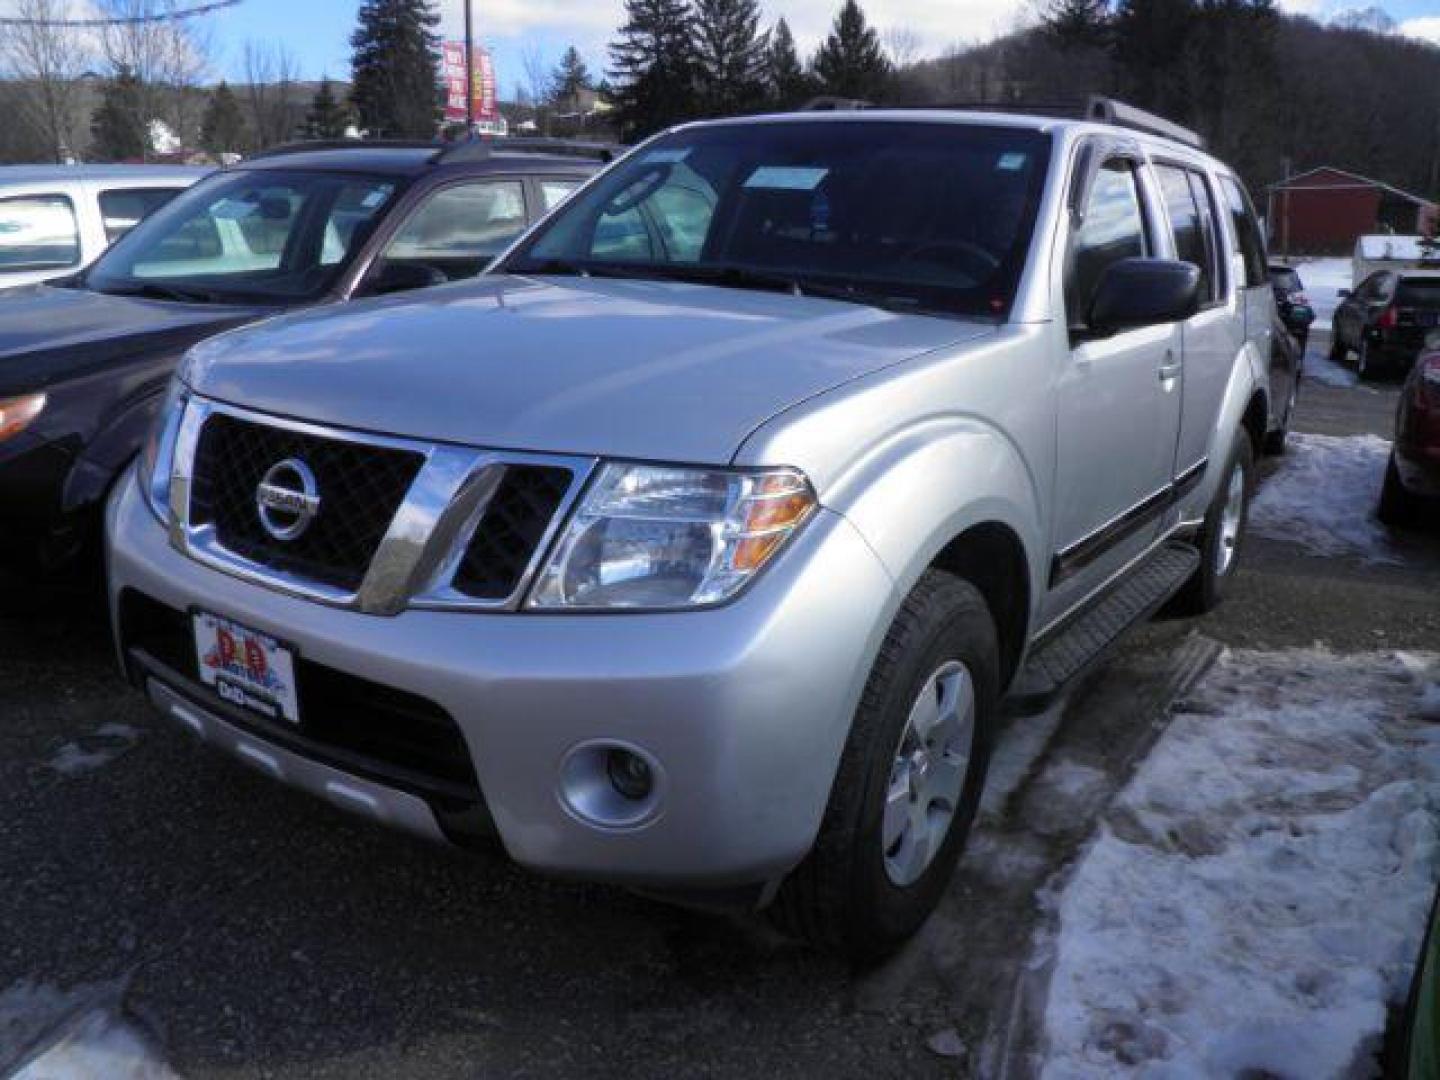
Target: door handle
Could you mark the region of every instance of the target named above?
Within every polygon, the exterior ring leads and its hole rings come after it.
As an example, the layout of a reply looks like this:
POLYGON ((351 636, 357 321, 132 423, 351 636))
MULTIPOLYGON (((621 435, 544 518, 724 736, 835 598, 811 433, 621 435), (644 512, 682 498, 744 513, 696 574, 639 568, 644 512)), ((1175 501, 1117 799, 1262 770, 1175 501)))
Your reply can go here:
POLYGON ((1179 377, 1183 371, 1183 362, 1173 358, 1173 354, 1167 352, 1165 361, 1158 369, 1159 378, 1161 382, 1168 382, 1179 377))

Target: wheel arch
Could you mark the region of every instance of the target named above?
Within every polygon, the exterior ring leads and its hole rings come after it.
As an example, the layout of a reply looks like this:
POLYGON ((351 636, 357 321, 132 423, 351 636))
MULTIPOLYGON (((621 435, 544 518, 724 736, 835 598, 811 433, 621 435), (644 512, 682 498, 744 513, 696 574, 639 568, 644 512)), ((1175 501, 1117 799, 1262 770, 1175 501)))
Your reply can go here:
POLYGON ((1025 548, 1020 536, 1006 523, 991 520, 971 526, 949 541, 934 558, 929 567, 953 573, 974 585, 984 597, 995 621, 1000 649, 1002 688, 1010 683, 1017 671, 1027 643, 1030 621, 1032 593, 1025 548))

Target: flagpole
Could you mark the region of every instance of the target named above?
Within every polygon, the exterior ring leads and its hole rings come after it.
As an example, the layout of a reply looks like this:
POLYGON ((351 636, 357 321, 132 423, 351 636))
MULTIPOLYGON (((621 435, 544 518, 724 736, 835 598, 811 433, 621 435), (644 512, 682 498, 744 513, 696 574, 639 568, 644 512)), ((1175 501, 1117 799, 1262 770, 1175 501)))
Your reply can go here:
POLYGON ((474 57, 472 0, 464 0, 464 43, 465 53, 464 64, 467 138, 474 134, 474 57))

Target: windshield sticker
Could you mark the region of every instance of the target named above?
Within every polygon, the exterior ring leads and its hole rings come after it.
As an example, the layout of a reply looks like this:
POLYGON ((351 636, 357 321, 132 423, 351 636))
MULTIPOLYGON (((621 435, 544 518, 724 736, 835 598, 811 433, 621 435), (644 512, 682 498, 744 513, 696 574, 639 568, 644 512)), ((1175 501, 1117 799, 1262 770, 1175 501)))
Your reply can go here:
POLYGON ((997 162, 997 170, 1011 172, 1019 171, 1024 168, 1028 157, 1024 152, 1009 152, 1002 155, 997 162))
POLYGON ((646 154, 641 160, 641 164, 677 164, 685 161, 691 154, 691 148, 683 149, 657 149, 646 154))
POLYGON ((801 191, 815 191, 829 174, 828 168, 784 167, 758 167, 743 186, 748 189, 759 189, 801 191))

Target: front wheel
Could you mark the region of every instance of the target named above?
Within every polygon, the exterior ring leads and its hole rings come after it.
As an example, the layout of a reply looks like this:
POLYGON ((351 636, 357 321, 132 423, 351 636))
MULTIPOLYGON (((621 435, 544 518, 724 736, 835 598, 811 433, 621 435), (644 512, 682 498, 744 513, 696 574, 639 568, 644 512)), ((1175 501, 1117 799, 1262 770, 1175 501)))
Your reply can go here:
POLYGON ((883 958, 914 933, 937 906, 950 879, 977 812, 998 711, 999 665, 996 630, 986 602, 971 583, 934 569, 925 574, 897 613, 871 672, 844 749, 815 847, 783 884, 770 913, 780 929, 863 964, 883 958))
POLYGON ((1210 611, 1223 600, 1236 573, 1247 528, 1251 497, 1254 490, 1254 452, 1248 433, 1241 431, 1237 436, 1221 485, 1206 515, 1198 541, 1202 560, 1194 575, 1176 597, 1172 608, 1180 614, 1197 615, 1210 611))

